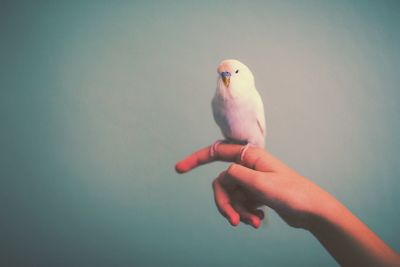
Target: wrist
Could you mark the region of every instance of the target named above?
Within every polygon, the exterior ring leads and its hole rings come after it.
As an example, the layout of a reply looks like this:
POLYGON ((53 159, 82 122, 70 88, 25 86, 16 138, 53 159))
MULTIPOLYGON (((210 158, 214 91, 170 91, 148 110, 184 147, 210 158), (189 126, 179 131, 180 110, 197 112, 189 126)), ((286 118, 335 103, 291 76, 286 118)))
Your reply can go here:
POLYGON ((345 218, 348 211, 347 208, 342 205, 338 200, 328 193, 324 191, 324 196, 322 200, 317 200, 315 208, 310 212, 307 226, 307 230, 313 233, 320 231, 328 225, 335 225, 339 224, 341 219, 345 218))

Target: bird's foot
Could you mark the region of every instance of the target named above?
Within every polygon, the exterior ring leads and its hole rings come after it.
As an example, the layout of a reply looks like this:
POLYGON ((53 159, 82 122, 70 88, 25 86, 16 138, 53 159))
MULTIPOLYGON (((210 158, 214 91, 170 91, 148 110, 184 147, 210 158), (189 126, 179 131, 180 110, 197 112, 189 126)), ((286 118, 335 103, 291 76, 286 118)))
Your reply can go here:
POLYGON ((226 140, 219 140, 215 141, 210 147, 210 149, 209 153, 211 158, 214 158, 216 154, 216 152, 218 145, 224 142, 226 140))
MULTIPOLYGON (((235 143, 228 140, 218 140, 214 142, 210 147, 209 153, 211 158, 214 158, 216 155, 216 151, 218 146, 222 143, 235 143)), ((243 145, 240 151, 239 158, 239 159, 241 163, 244 159, 245 154, 249 147, 250 147, 254 146, 249 143, 245 143, 247 144, 243 145)))
POLYGON ((253 146, 249 143, 245 144, 247 145, 242 146, 241 150, 240 151, 240 162, 243 162, 246 151, 250 148, 249 147, 253 146))

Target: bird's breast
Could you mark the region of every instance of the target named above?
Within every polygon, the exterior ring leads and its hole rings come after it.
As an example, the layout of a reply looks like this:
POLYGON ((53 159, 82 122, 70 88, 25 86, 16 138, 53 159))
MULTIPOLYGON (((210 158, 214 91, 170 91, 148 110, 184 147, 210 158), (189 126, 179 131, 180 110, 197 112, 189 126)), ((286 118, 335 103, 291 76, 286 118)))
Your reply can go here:
POLYGON ((241 142, 249 142, 255 140, 259 140, 264 138, 260 132, 255 113, 254 102, 251 97, 245 97, 229 98, 216 96, 213 102, 214 116, 217 123, 220 127, 223 134, 226 138, 241 142))

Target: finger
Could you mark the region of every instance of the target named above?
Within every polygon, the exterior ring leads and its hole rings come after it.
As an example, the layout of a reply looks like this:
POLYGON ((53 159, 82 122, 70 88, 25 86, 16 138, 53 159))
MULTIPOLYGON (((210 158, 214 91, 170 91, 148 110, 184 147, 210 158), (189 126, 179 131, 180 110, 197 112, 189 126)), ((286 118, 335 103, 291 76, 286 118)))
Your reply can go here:
POLYGON ((241 203, 238 202, 233 204, 234 209, 239 213, 241 221, 254 227, 254 228, 258 228, 260 226, 261 222, 260 217, 259 219, 258 214, 252 212, 245 208, 241 203))
POLYGON ((221 185, 219 179, 215 179, 213 183, 214 197, 216 205, 219 211, 224 217, 228 219, 228 220, 232 226, 235 226, 239 224, 240 218, 239 214, 235 211, 230 202, 230 199, 228 194, 221 185))
POLYGON ((211 147, 209 146, 201 149, 188 156, 184 159, 178 162, 175 166, 176 172, 183 173, 189 171, 197 167, 217 160, 224 161, 235 161, 237 156, 240 152, 242 146, 235 144, 226 144, 220 143, 215 149, 215 154, 213 158, 210 154, 211 147))
POLYGON ((278 161, 265 151, 261 149, 252 147, 249 148, 242 161, 240 161, 241 150, 243 146, 236 144, 229 144, 221 143, 216 147, 215 151, 215 155, 212 157, 210 154, 210 146, 206 147, 195 152, 189 156, 182 160, 178 162, 175 166, 176 171, 179 173, 184 173, 189 171, 199 166, 215 161, 223 161, 234 162, 239 163, 245 166, 250 168, 255 169, 262 171, 273 171, 272 165, 278 161), (271 164, 267 163, 271 160, 271 164))
POLYGON ((268 179, 266 179, 267 173, 256 171, 238 164, 232 164, 227 170, 225 175, 221 178, 223 183, 227 183, 230 184, 235 183, 252 192, 258 193, 265 190, 268 183, 268 179))
POLYGON ((176 171, 179 173, 184 173, 196 167, 207 163, 213 160, 209 154, 209 151, 210 147, 206 147, 204 148, 199 150, 188 156, 182 160, 178 162, 175 166, 176 171))
MULTIPOLYGON (((263 216, 256 207, 259 207, 258 202, 254 200, 251 196, 241 189, 241 187, 237 185, 236 189, 233 191, 228 190, 230 196, 232 200, 232 205, 239 214, 241 216, 241 220, 245 223, 251 225, 255 228, 257 228, 260 226, 263 216)), ((225 184, 223 184, 223 185, 225 189, 225 184)))

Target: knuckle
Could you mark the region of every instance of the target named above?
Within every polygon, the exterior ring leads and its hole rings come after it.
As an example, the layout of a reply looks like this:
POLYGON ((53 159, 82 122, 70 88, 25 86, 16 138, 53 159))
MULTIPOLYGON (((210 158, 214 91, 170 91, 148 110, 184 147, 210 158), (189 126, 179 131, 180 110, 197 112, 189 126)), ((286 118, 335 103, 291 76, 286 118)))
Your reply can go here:
POLYGON ((256 147, 255 150, 255 152, 261 154, 265 153, 265 150, 262 148, 256 147))

